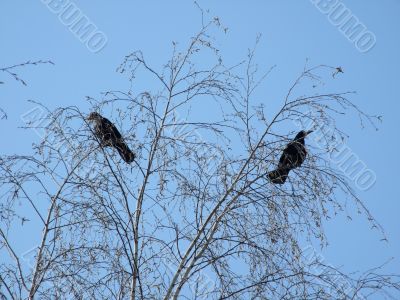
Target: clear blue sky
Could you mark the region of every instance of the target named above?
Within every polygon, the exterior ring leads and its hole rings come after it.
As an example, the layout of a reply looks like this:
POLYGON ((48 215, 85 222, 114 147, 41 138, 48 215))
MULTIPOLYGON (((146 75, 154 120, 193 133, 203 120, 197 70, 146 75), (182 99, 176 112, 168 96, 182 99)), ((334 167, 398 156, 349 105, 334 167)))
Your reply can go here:
MULTIPOLYGON (((228 61, 240 61, 246 54, 247 48, 253 45, 257 33, 262 33, 263 37, 258 50, 257 62, 267 68, 276 64, 276 68, 263 87, 266 101, 275 98, 280 100, 302 68, 307 57, 312 64, 325 64, 344 67, 344 73, 334 86, 336 92, 351 90, 358 91, 351 99, 367 112, 384 116, 378 132, 371 128, 361 129, 353 117, 344 118, 339 125, 350 134, 349 146, 377 175, 377 182, 369 191, 359 193, 367 206, 385 229, 389 239, 388 243, 379 241, 381 237, 376 231, 372 231, 364 217, 354 217, 351 223, 344 215, 325 223, 330 245, 323 253, 327 262, 337 266, 344 265, 346 270, 363 270, 379 265, 391 257, 396 257, 387 271, 400 272, 400 206, 398 186, 400 163, 399 154, 400 104, 398 95, 400 62, 400 0, 365 1, 348 0, 341 1, 377 36, 376 46, 367 53, 360 53, 327 18, 309 1, 284 0, 266 1, 234 1, 228 0, 200 1, 201 5, 220 17, 229 30, 226 36, 218 41, 228 61)), ((111 89, 123 89, 128 87, 128 81, 115 71, 124 56, 135 50, 142 50, 154 65, 164 63, 170 53, 172 40, 184 43, 199 27, 199 14, 191 1, 95 1, 74 1, 77 5, 108 38, 108 44, 99 53, 92 53, 75 37, 41 1, 4 0, 0 2, 1 67, 19 63, 29 60, 50 59, 57 65, 22 68, 19 73, 28 83, 27 88, 1 73, 0 80, 7 83, 0 86, 0 106, 8 112, 8 120, 0 122, 1 153, 28 152, 32 142, 38 139, 32 131, 25 131, 16 127, 23 125, 19 116, 34 106, 26 101, 30 99, 43 102, 52 109, 58 106, 76 105, 86 110, 85 96, 99 96, 100 92, 111 89)), ((28 244, 35 245, 35 241, 30 242, 28 234, 20 238, 25 240, 24 247, 28 244)))

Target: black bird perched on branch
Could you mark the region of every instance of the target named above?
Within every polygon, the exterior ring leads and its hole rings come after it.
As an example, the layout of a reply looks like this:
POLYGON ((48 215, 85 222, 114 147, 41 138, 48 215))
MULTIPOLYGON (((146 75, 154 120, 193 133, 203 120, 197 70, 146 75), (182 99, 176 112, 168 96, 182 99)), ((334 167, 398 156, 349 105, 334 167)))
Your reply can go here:
POLYGON ((119 153, 122 158, 125 162, 130 163, 135 159, 135 155, 129 148, 125 142, 122 136, 118 130, 113 123, 106 118, 102 117, 99 113, 95 112, 91 112, 88 117, 87 120, 95 122, 94 133, 100 142, 101 146, 105 147, 110 146, 115 148, 119 153))
POLYGON ((277 184, 284 184, 288 176, 289 172, 293 169, 301 166, 304 161, 306 157, 307 153, 305 146, 304 138, 314 130, 306 131, 301 130, 296 136, 293 141, 288 144, 281 155, 277 169, 269 173, 268 175, 272 183, 277 184))

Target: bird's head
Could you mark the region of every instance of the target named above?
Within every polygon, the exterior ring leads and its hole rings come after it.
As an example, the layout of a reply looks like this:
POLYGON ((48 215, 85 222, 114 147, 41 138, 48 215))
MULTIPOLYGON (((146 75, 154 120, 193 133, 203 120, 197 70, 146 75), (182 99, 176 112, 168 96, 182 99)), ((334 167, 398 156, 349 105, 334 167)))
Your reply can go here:
POLYGON ((301 131, 296 135, 295 140, 303 139, 308 135, 313 132, 313 130, 309 130, 307 131, 303 130, 301 131))
POLYGON ((101 115, 98 113, 96 112, 92 112, 88 115, 87 120, 90 121, 101 119, 101 115))

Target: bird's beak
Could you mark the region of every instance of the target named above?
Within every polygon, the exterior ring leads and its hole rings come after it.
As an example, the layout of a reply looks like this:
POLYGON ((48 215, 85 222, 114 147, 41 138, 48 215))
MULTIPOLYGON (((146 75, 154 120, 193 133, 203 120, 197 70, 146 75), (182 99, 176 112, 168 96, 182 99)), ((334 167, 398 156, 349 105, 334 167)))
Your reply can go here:
POLYGON ((314 131, 315 130, 310 130, 306 132, 306 135, 308 135, 314 131))

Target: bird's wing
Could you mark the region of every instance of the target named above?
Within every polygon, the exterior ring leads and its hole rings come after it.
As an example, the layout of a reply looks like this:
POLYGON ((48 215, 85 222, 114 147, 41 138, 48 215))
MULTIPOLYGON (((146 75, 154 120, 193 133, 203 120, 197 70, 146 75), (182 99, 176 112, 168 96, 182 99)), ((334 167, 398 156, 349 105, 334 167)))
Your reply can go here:
POLYGON ((106 118, 103 117, 102 121, 102 125, 104 133, 106 134, 110 134, 112 139, 118 139, 118 140, 122 138, 122 136, 114 124, 106 118))
POLYGON ((287 158, 286 157, 286 151, 287 147, 286 147, 283 152, 281 156, 278 164, 278 168, 282 168, 286 163, 287 158))
POLYGON ((284 149, 279 161, 278 168, 283 168, 288 167, 289 164, 291 164, 292 159, 291 159, 295 154, 297 150, 293 142, 292 142, 288 144, 285 149, 284 149))

